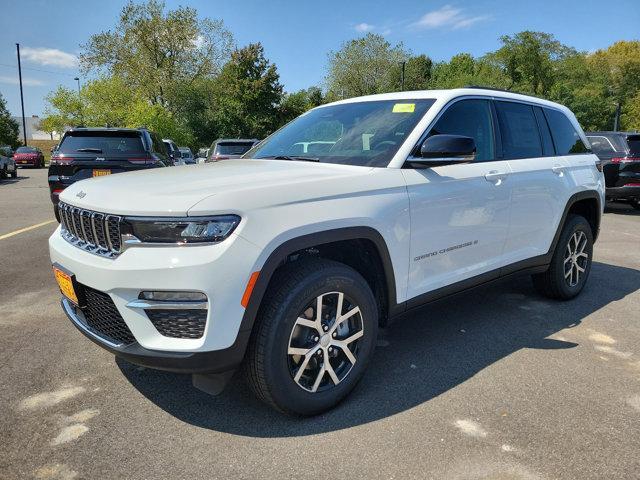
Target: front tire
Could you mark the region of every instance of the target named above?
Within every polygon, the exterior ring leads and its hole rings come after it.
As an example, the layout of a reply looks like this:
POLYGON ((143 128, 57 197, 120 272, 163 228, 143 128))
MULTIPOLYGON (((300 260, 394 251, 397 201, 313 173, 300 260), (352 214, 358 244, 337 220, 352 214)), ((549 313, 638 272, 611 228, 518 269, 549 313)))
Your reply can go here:
POLYGON ((362 376, 373 353, 376 341, 378 325, 377 304, 369 286, 360 274, 344 264, 324 259, 303 259, 283 267, 277 271, 263 300, 249 345, 244 367, 248 383, 258 398, 285 413, 301 415, 315 415, 335 406, 354 388, 362 376))
POLYGON ((640 199, 636 198, 634 198, 629 201, 629 202, 632 207, 636 210, 640 210, 640 199))
POLYGON ((12 179, 16 179, 18 175, 17 168, 16 166, 11 174, 10 174, 12 179))
POLYGON ((559 239, 548 270, 542 273, 531 276, 535 287, 542 295, 555 299, 568 300, 573 298, 581 292, 589 276, 593 253, 593 237, 590 225, 583 216, 571 214, 567 219, 559 239))

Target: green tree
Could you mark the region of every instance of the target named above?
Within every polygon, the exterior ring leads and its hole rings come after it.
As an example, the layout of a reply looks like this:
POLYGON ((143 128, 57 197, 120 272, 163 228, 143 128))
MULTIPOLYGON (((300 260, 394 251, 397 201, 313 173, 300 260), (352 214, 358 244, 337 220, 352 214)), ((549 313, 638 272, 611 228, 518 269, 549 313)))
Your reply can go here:
POLYGON ((562 44, 553 37, 553 35, 541 32, 523 31, 512 36, 506 35, 499 38, 503 46, 495 52, 487 56, 488 60, 492 61, 501 68, 509 80, 508 89, 513 89, 524 92, 539 95, 547 95, 555 81, 555 67, 557 62, 568 55, 574 54, 575 50, 562 44))
POLYGON ((311 87, 308 89, 284 95, 280 104, 280 123, 284 124, 288 122, 310 109, 318 106, 324 103, 324 97, 320 88, 316 87, 311 87))
POLYGON ((381 35, 369 33, 366 36, 348 41, 341 46, 340 50, 329 53, 328 72, 325 80, 327 85, 328 95, 331 99, 336 99, 394 91, 400 89, 400 79, 398 67, 409 58, 409 54, 402 43, 393 46, 381 35))
POLYGON ((486 58, 475 59, 473 56, 467 53, 461 53, 452 57, 449 62, 442 62, 438 63, 433 67, 431 80, 430 84, 431 88, 458 88, 472 85, 496 88, 506 88, 508 85, 508 80, 499 67, 486 58))
POLYGON ((153 104, 175 108, 173 100, 178 90, 184 85, 203 77, 216 75, 228 58, 233 46, 232 36, 221 20, 199 19, 194 8, 182 7, 165 12, 164 3, 156 0, 150 0, 146 3, 137 4, 130 1, 122 10, 115 29, 93 35, 82 47, 80 63, 84 72, 96 71, 121 78, 133 89, 140 92, 153 104))
POLYGON ((431 77, 432 77, 433 62, 427 55, 422 54, 417 56, 413 56, 407 60, 405 68, 405 90, 422 90, 430 88, 431 77))
POLYGON ((50 124, 55 125, 57 131, 63 131, 65 127, 76 126, 83 124, 82 111, 86 110, 83 105, 81 98, 76 91, 60 85, 56 90, 49 93, 45 98, 47 105, 45 108, 45 118, 50 124))
POLYGON ((9 145, 13 148, 17 147, 21 143, 18 138, 19 132, 19 126, 17 122, 11 118, 10 112, 7 110, 5 98, 0 93, 0 145, 9 145))
POLYGON ((210 109, 213 115, 213 121, 217 124, 219 136, 246 137, 254 137, 261 138, 267 135, 277 128, 279 124, 279 106, 283 92, 276 66, 268 61, 264 55, 264 50, 261 44, 257 43, 232 52, 231 60, 224 66, 213 87, 214 93, 213 97, 214 104, 210 109))

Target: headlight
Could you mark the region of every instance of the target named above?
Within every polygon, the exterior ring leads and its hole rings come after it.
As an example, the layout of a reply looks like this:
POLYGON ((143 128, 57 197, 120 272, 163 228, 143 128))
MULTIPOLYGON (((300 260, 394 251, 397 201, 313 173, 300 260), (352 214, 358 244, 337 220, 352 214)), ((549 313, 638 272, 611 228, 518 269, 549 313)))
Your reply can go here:
POLYGON ((166 219, 160 218, 126 218, 123 225, 122 232, 124 236, 131 236, 143 243, 170 243, 174 244, 209 243, 220 242, 229 236, 240 222, 240 217, 235 215, 220 215, 222 216, 202 217, 170 218, 166 219))

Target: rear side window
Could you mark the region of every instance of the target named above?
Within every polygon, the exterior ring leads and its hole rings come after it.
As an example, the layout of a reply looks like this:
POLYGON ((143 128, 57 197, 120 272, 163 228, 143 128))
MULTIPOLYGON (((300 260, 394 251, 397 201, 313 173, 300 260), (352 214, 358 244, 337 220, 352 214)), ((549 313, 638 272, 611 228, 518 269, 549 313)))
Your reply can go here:
POLYGON ((218 143, 215 150, 215 154, 224 155, 241 155, 248 151, 252 147, 253 143, 243 142, 227 142, 223 143, 218 143))
POLYGON ((598 155, 608 156, 612 156, 621 150, 616 145, 617 142, 606 136, 599 136, 587 136, 592 148, 593 152, 598 155))
POLYGON ((640 135, 629 135, 627 138, 627 142, 629 149, 629 155, 636 157, 640 157, 640 135))
POLYGON ((117 155, 140 154, 145 153, 144 145, 139 134, 134 132, 130 134, 118 132, 74 132, 65 136, 59 147, 59 152, 64 154, 83 153, 90 153, 110 155, 117 155))
POLYGON ((495 159, 494 135, 491 109, 489 101, 485 100, 473 100, 458 101, 446 110, 430 131, 429 136, 440 134, 462 135, 474 138, 476 145, 476 161, 489 161, 495 159))
POLYGON ((502 141, 504 159, 514 159, 539 157, 543 155, 541 141, 537 123, 532 106, 519 103, 499 101, 495 102, 502 141))
POLYGON ((540 107, 534 107, 534 111, 538 125, 541 136, 543 149, 543 154, 546 156, 553 156, 555 153, 553 142, 547 121, 540 107))
POLYGON ((588 150, 572 123, 562 112, 555 110, 544 108, 544 112, 548 122, 554 142, 557 155, 561 155, 587 153, 588 150))

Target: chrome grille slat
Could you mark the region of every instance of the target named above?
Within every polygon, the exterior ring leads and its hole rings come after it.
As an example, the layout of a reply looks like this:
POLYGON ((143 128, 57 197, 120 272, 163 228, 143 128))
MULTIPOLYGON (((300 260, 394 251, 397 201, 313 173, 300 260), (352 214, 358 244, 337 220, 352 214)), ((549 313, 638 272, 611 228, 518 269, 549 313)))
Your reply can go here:
POLYGON ((61 219, 61 232, 64 239, 75 246, 91 253, 110 258, 115 258, 121 253, 121 247, 120 226, 122 217, 76 207, 60 202, 58 206, 61 219))

